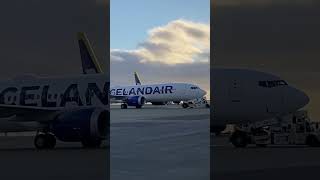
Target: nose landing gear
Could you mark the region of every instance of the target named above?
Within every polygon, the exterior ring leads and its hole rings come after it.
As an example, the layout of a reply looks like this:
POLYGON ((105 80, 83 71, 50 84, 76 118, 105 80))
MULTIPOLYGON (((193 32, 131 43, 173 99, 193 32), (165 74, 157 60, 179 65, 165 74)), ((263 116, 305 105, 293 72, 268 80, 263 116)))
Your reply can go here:
POLYGON ((121 109, 127 109, 127 104, 121 104, 121 109))
POLYGON ((54 135, 50 133, 40 133, 36 135, 34 140, 34 144, 37 149, 53 149, 55 147, 56 143, 56 139, 54 135))

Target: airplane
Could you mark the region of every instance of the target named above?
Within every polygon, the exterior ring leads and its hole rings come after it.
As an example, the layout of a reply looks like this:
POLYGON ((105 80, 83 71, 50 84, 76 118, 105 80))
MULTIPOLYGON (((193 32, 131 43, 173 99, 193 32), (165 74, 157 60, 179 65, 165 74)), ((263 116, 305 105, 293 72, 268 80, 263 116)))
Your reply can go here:
POLYGON ((199 87, 195 85, 186 83, 166 83, 158 84, 142 85, 142 84, 137 72, 134 72, 135 86, 115 86, 110 88, 110 101, 116 103, 121 103, 121 109, 126 109, 130 106, 134 106, 137 108, 141 108, 146 102, 150 102, 154 105, 164 105, 171 101, 178 104, 183 100, 182 107, 184 108, 188 108, 189 104, 185 102, 187 101, 201 98, 207 93, 199 87))
MULTIPOLYGON (((192 84, 184 83, 164 83, 160 84, 141 85, 131 86, 115 86, 110 88, 110 95, 111 101, 116 102, 121 102, 121 109, 125 109, 129 106, 134 106, 137 108, 141 108, 146 102, 150 102, 154 105, 161 105, 165 102, 171 101, 187 101, 200 98, 204 96, 206 92, 197 86, 192 84)), ((189 105, 184 102, 182 105, 183 108, 187 108, 189 105)))
MULTIPOLYGON (((287 114, 293 113, 307 105, 309 102, 309 98, 306 93, 294 87, 278 76, 268 73, 254 70, 234 68, 213 68, 211 77, 212 81, 213 108, 211 110, 211 121, 210 132, 218 134, 225 129, 227 124, 240 124, 251 123, 266 120, 272 118, 280 117, 287 114)), ((232 136, 233 138, 241 141, 245 141, 246 134, 243 132, 236 132, 232 136)))
MULTIPOLYGON (((134 72, 134 77, 136 86, 137 85, 141 85, 141 81, 139 77, 137 72, 134 72)), ((169 102, 164 101, 162 102, 152 102, 153 105, 165 105, 169 102)), ((175 104, 180 104, 181 101, 179 100, 177 101, 171 101, 175 104)), ((187 107, 189 106, 185 105, 183 106, 187 107)))
POLYGON ((142 85, 142 84, 137 72, 134 72, 135 86, 115 86, 110 88, 110 96, 111 102, 118 102, 122 103, 121 106, 122 109, 127 109, 128 106, 134 106, 137 108, 141 108, 146 102, 150 102, 154 105, 164 105, 170 101, 174 102, 178 105, 183 100, 182 107, 184 108, 188 108, 189 104, 185 102, 187 101, 201 98, 207 93, 199 87, 195 85, 186 83, 167 83, 146 85, 142 85))
POLYGON ((96 148, 100 146, 103 140, 106 140, 109 134, 109 91, 110 83, 107 75, 102 73, 102 70, 98 63, 89 41, 84 33, 78 33, 78 39, 83 69, 83 74, 73 77, 46 77, 24 76, 4 81, 0 81, 0 132, 18 132, 35 131, 37 132, 34 139, 34 144, 37 149, 51 149, 55 147, 56 143, 56 139, 66 142, 81 142, 84 148, 96 148))

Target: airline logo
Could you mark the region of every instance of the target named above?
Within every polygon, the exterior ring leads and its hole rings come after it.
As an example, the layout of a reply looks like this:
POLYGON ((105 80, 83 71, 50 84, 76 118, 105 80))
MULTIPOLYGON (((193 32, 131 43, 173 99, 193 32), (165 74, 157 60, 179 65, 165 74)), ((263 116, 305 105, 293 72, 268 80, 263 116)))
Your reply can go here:
POLYGON ((65 91, 60 94, 56 93, 50 93, 50 85, 36 86, 25 86, 20 89, 16 87, 8 87, 1 91, 0 96, 0 104, 14 105, 33 106, 37 106, 41 105, 43 107, 64 107, 67 103, 72 102, 76 103, 78 106, 82 106, 86 105, 88 106, 92 105, 92 98, 95 96, 100 100, 103 105, 108 105, 109 100, 108 97, 109 87, 109 83, 105 82, 103 90, 102 91, 96 83, 88 83, 87 87, 85 91, 84 98, 80 95, 79 88, 79 84, 71 84, 67 87, 65 91))
POLYGON ((141 87, 123 88, 115 88, 111 89, 110 94, 114 96, 130 96, 155 94, 172 94, 174 91, 173 86, 167 85, 169 86, 157 86, 151 87, 153 86, 141 87))

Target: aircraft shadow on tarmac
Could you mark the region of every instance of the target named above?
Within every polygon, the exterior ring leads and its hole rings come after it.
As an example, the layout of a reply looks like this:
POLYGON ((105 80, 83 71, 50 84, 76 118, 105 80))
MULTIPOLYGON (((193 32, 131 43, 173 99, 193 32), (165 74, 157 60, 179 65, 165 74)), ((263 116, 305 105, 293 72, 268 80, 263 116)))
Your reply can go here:
POLYGON ((235 150, 246 150, 246 149, 250 150, 254 149, 259 150, 278 149, 319 149, 320 151, 320 147, 312 147, 305 145, 282 145, 276 146, 272 145, 264 147, 253 146, 249 146, 244 148, 238 148, 234 147, 231 145, 226 145, 220 146, 210 145, 211 150, 217 149, 228 148, 228 149, 231 148, 235 150))
POLYGON ((320 147, 312 147, 304 145, 281 145, 277 146, 270 146, 264 147, 250 146, 245 148, 252 149, 293 149, 297 148, 302 149, 300 148, 311 149, 309 148, 315 149, 319 149, 320 151, 320 147))
POLYGON ((94 151, 107 150, 111 149, 107 146, 105 146, 98 148, 83 148, 79 146, 80 147, 57 147, 53 149, 49 149, 37 150, 36 148, 32 147, 28 147, 6 148, 0 148, 0 153, 3 152, 16 152, 20 151, 41 152, 50 152, 67 151, 71 151, 75 150, 79 151, 94 151))

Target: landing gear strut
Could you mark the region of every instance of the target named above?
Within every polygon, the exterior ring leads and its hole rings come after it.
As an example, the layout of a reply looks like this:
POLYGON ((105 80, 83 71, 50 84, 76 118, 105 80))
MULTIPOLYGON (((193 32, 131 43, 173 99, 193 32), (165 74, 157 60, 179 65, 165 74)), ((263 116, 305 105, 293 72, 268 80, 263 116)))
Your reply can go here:
POLYGON ((238 131, 236 131, 231 135, 230 140, 232 144, 236 147, 238 147, 242 148, 246 147, 249 142, 249 140, 248 136, 246 132, 240 131, 236 130, 238 131))
POLYGON ((56 143, 56 139, 54 135, 50 133, 41 133, 36 135, 34 140, 34 144, 37 149, 53 149, 55 147, 56 143))
POLYGON ((182 106, 184 108, 188 108, 190 106, 186 103, 183 103, 182 106))
POLYGON ((127 104, 121 104, 121 109, 127 109, 127 104))

